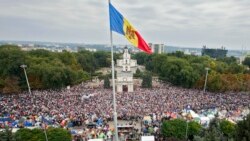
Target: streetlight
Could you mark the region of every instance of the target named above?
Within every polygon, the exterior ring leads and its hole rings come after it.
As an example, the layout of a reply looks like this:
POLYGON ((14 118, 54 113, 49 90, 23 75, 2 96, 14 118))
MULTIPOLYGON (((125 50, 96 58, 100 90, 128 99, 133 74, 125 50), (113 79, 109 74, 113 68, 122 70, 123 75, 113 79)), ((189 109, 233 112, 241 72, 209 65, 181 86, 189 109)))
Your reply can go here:
POLYGON ((26 65, 22 64, 24 65, 19 66, 24 69, 25 77, 26 77, 26 81, 28 86, 29 93, 31 96, 31 91, 28 79, 26 71, 25 67, 26 69, 27 65, 26 65))
POLYGON ((205 81, 203 93, 204 92, 205 94, 206 88, 207 83, 208 71, 211 69, 207 67, 205 68, 206 72, 206 76, 205 81))
POLYGON ((190 111, 187 112, 186 121, 186 140, 188 140, 188 126, 190 120, 191 122, 191 117, 189 117, 190 111))
POLYGON ((189 121, 187 119, 186 124, 186 140, 188 140, 188 123, 189 121))

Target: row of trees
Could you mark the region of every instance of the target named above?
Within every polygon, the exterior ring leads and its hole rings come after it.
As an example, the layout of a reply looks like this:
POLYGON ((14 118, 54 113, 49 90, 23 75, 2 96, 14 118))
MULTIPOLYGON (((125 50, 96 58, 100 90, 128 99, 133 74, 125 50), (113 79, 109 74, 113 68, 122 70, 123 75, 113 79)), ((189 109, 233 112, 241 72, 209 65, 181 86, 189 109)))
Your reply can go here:
POLYGON ((19 129, 16 133, 12 133, 12 129, 6 127, 4 131, 0 132, 0 141, 45 141, 46 139, 46 135, 49 141, 70 141, 72 140, 70 132, 64 129, 60 128, 50 128, 46 130, 46 134, 45 134, 44 130, 40 129, 29 129, 25 128, 19 129))
MULTIPOLYGON (((111 58, 109 52, 101 52, 103 51, 93 53, 88 51, 83 51, 76 53, 72 53, 65 51, 58 53, 42 50, 22 51, 18 46, 3 45, 5 46, 0 46, 0 93, 17 93, 23 90, 27 89, 26 79, 23 71, 20 65, 25 64, 27 65, 27 73, 31 88, 34 89, 56 89, 64 87, 68 85, 72 85, 91 79, 91 76, 95 75, 96 70, 102 67, 110 67, 111 58)), ((118 56, 115 53, 115 60, 118 56)))
MULTIPOLYGON (((32 89, 55 89, 64 87, 68 85, 73 85, 90 79, 96 75, 95 71, 100 68, 105 67, 110 67, 111 63, 111 58, 109 52, 98 51, 98 52, 81 51, 77 53, 72 53, 65 51, 57 53, 44 50, 22 51, 18 46, 3 45, 5 46, 0 46, 0 93, 17 93, 27 88, 24 72, 20 67, 20 65, 25 64, 28 66, 27 71, 29 81, 32 89)), ((175 85, 190 88, 202 88, 205 80, 205 67, 211 68, 208 79, 208 90, 213 91, 250 91, 250 77, 249 70, 247 70, 247 66, 249 67, 250 58, 246 58, 244 62, 245 66, 238 64, 236 58, 232 57, 218 58, 220 59, 215 60, 207 56, 201 56, 201 57, 186 55, 182 52, 176 52, 176 53, 157 55, 158 54, 149 55, 142 53, 138 53, 133 56, 133 58, 137 59, 138 64, 145 65, 146 69, 152 73, 159 75, 160 79, 166 82, 170 82, 175 85)), ((148 79, 146 75, 142 75, 139 71, 134 77, 144 77, 144 79, 148 79)), ((114 59, 119 58, 119 54, 114 54, 114 59)), ((143 87, 151 87, 149 83, 145 86, 146 82, 143 87)))
POLYGON ((236 57, 230 57, 220 58, 215 60, 207 56, 196 56, 186 55, 182 52, 177 51, 179 52, 167 54, 157 54, 149 55, 142 53, 134 54, 133 58, 137 59, 137 63, 141 65, 145 65, 146 69, 151 72, 159 75, 159 78, 165 82, 169 82, 175 85, 180 86, 187 88, 203 88, 205 79, 206 67, 210 68, 207 86, 208 90, 217 92, 219 91, 223 92, 224 91, 250 91, 250 72, 248 68, 249 66, 247 62, 248 58, 246 58, 243 65, 238 64, 236 57))
POLYGON ((164 121, 162 125, 161 132, 165 139, 169 140, 178 141, 186 140, 187 138, 192 141, 229 141, 227 140, 234 141, 246 141, 250 140, 250 114, 242 121, 240 121, 236 124, 233 123, 224 119, 220 120, 217 117, 211 121, 208 128, 202 128, 202 126, 196 122, 192 121, 188 123, 184 120, 179 119, 171 120, 164 121))

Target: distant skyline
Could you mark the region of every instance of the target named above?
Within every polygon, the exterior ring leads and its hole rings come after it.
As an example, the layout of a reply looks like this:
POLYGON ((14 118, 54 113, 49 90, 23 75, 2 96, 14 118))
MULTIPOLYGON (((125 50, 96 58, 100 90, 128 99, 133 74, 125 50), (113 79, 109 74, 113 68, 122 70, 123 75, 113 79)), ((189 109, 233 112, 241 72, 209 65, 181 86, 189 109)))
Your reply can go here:
MULTIPOLYGON (((222 45, 229 49, 236 49, 240 50, 243 47, 250 50, 250 0, 211 0, 207 1, 195 0, 180 0, 176 1, 170 0, 149 0, 145 1, 141 0, 112 0, 113 5, 127 18, 142 35, 147 42, 160 43, 177 46, 188 47, 201 47, 205 45, 210 48, 220 48, 222 45)), ((0 11, 0 40, 38 41, 84 43, 109 44, 109 33, 108 0, 43 0, 1 0, 0 11)), ((118 34, 114 33, 114 44, 129 44, 125 38, 118 34)))

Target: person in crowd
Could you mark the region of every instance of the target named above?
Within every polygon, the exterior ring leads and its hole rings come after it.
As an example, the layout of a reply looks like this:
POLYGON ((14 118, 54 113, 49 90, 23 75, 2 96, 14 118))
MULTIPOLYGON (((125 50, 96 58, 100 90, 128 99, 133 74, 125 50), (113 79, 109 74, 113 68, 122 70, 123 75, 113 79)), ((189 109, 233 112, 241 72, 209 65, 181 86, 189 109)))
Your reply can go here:
MULTIPOLYGON (((106 138, 110 140, 113 135, 105 123, 114 119, 113 118, 112 91, 111 89, 104 89, 101 84, 94 88, 88 83, 84 83, 68 89, 33 91, 31 95, 27 92, 19 93, 21 94, 0 95, 0 120, 7 118, 17 124, 10 124, 10 126, 19 127, 40 125, 42 123, 65 128, 69 128, 77 126, 85 126, 97 121, 99 126, 104 126, 104 128, 98 132, 95 128, 85 131, 84 138, 106 138)), ((208 92, 204 93, 200 90, 186 89, 165 84, 155 83, 155 88, 149 89, 136 88, 134 92, 129 93, 125 92, 116 94, 117 102, 117 109, 118 119, 127 120, 136 120, 141 119, 145 116, 152 115, 152 120, 160 122, 161 118, 177 117, 187 106, 199 114, 200 113, 204 112, 204 110, 216 108, 221 111, 224 111, 226 119, 228 117, 240 116, 243 109, 250 109, 250 95, 243 92, 237 92, 215 93, 208 92)), ((153 130, 158 131, 157 127, 149 131, 153 132, 153 130)), ((0 128, 3 127, 1 123, 0 124, 0 128)))

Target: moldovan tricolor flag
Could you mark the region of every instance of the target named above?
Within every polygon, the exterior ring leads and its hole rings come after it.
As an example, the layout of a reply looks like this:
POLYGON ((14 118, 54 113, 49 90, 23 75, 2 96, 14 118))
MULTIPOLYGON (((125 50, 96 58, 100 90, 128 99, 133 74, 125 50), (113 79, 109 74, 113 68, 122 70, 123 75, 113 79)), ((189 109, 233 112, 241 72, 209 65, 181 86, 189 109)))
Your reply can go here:
POLYGON ((128 40, 128 41, 132 43, 133 46, 137 47, 147 53, 150 54, 152 53, 151 49, 141 36, 137 30, 129 23, 127 19, 122 16, 115 8, 110 2, 109 5, 109 9, 110 23, 110 27, 111 31, 114 31, 125 36, 128 40))

